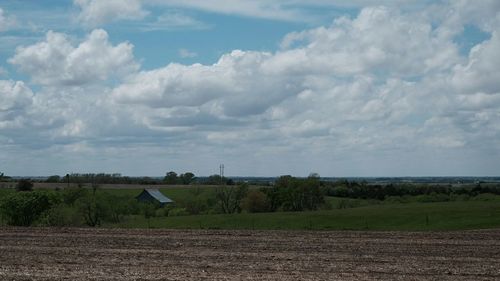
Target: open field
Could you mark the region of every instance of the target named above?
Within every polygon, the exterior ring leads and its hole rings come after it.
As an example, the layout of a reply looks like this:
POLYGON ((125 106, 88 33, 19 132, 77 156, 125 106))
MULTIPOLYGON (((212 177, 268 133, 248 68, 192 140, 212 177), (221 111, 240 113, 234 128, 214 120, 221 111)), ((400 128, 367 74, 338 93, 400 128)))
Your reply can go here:
POLYGON ((333 232, 289 231, 153 230, 93 229, 63 228, 0 228, 0 280, 7 280, 455 280, 500 280, 500 230, 463 231, 457 232, 359 232, 353 231, 333 232))
POLYGON ((407 231, 434 230, 456 230, 494 228, 500 227, 500 203, 495 195, 495 200, 489 201, 465 201, 422 203, 397 203, 373 205, 354 208, 301 212, 250 213, 201 215, 166 217, 156 217, 148 220, 141 216, 130 217, 120 223, 107 225, 111 227, 134 228, 144 228, 211 229, 278 229, 289 230, 293 229, 336 230, 403 230, 407 231))

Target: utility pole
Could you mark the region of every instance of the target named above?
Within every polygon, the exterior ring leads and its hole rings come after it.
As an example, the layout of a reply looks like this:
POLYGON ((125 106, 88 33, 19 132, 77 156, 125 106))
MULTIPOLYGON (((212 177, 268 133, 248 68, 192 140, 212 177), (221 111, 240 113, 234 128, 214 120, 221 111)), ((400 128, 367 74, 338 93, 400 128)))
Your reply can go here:
POLYGON ((224 178, 224 164, 220 164, 220 174, 221 184, 223 184, 224 178))

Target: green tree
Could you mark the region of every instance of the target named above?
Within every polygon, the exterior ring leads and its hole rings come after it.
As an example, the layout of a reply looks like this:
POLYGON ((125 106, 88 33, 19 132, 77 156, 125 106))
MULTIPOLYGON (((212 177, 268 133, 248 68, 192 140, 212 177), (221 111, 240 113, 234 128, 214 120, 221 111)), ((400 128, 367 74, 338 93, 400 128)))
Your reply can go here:
POLYGON ((180 177, 179 177, 182 184, 187 185, 191 183, 192 183, 195 178, 195 176, 194 174, 190 172, 186 172, 186 173, 180 175, 180 177))
POLYGON ((164 182, 167 184, 177 184, 178 182, 178 177, 176 172, 170 171, 171 172, 167 172, 165 177, 164 178, 164 182))
POLYGON ((306 179, 299 179, 288 175, 286 176, 282 176, 276 180, 274 187, 270 189, 263 189, 262 191, 266 193, 271 211, 275 211, 279 208, 288 211, 316 210, 324 201, 324 197, 320 189, 320 181, 319 176, 313 174, 306 179))

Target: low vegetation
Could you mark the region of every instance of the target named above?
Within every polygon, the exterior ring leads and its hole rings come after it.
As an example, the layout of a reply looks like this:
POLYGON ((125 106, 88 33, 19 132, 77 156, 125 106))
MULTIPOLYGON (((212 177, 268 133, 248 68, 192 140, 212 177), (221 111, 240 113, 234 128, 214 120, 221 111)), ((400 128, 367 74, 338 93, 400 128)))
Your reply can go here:
MULTIPOLYGON (((500 226, 500 189, 497 185, 476 183, 468 186, 454 187, 450 185, 403 184, 370 185, 364 182, 351 182, 347 181, 325 182, 313 174, 305 179, 282 175, 270 186, 259 187, 241 183, 227 184, 227 179, 219 177, 211 179, 223 183, 218 185, 182 185, 159 189, 167 196, 174 200, 175 204, 163 207, 153 204, 139 203, 134 199, 143 189, 102 189, 96 178, 114 178, 105 176, 85 176, 95 180, 85 187, 72 187, 60 189, 32 189, 32 183, 26 179, 17 181, 14 189, 0 188, 0 225, 37 226, 80 226, 198 228, 316 229, 456 229, 500 226)), ((164 180, 183 184, 194 181, 195 177, 192 173, 178 174, 169 171, 164 180)))

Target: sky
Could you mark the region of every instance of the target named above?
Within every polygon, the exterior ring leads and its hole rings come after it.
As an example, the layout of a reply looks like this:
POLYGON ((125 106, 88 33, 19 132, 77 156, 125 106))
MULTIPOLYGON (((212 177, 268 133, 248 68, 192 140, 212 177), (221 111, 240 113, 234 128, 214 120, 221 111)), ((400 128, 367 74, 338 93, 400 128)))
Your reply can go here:
POLYGON ((26 0, 0 0, 0 171, 11 176, 39 176, 106 172, 134 176, 161 176, 170 171, 181 173, 189 171, 201 176, 216 174, 222 162, 227 176, 305 176, 313 172, 326 176, 500 176, 500 0, 452 0, 448 1, 404 0, 379 1, 295 0, 105 0, 44 1, 26 0))

